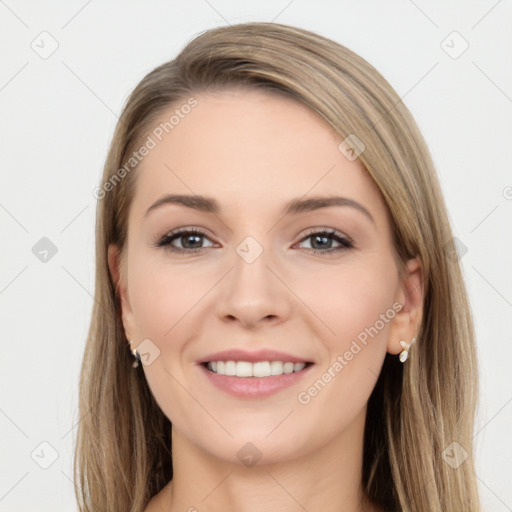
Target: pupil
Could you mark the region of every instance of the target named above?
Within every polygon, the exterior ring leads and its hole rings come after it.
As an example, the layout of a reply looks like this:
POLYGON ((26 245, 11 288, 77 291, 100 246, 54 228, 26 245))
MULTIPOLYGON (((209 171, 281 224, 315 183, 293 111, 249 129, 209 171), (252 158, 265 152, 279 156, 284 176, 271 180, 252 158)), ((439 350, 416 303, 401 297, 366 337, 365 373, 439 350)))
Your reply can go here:
MULTIPOLYGON (((184 237, 187 241, 185 245, 186 247, 187 245, 189 240, 195 238, 196 240, 196 244, 197 242, 200 248, 201 244, 201 237, 198 235, 187 235, 184 237)), ((195 242, 192 242, 192 246, 194 243, 195 242)), ((191 248, 196 248, 195 246, 191 248)))
MULTIPOLYGON (((329 238, 325 236, 321 236, 318 235, 314 236, 315 243, 313 244, 315 247, 317 239, 318 240, 329 241, 329 238)), ((320 247, 325 247, 325 243, 324 245, 320 245, 320 247)))

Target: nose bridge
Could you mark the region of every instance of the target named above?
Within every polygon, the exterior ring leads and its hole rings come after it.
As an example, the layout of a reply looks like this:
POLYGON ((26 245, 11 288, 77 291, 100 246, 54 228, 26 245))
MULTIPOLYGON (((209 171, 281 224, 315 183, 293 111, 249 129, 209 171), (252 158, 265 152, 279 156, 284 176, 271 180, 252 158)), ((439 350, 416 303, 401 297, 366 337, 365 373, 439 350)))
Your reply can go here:
POLYGON ((245 324, 255 324, 259 321, 269 316, 276 317, 281 317, 286 314, 287 306, 286 290, 271 270, 273 263, 272 251, 269 247, 265 247, 253 236, 246 236, 235 248, 232 263, 232 270, 227 278, 227 286, 223 287, 218 306, 219 315, 237 318, 245 324))
POLYGON ((233 258, 233 262, 234 268, 232 274, 233 287, 232 292, 235 292, 241 296, 251 297, 253 301, 269 292, 272 287, 271 279, 274 277, 268 267, 272 265, 271 249, 267 246, 263 247, 263 240, 261 243, 253 236, 249 235, 242 240, 235 248, 235 254, 233 258))

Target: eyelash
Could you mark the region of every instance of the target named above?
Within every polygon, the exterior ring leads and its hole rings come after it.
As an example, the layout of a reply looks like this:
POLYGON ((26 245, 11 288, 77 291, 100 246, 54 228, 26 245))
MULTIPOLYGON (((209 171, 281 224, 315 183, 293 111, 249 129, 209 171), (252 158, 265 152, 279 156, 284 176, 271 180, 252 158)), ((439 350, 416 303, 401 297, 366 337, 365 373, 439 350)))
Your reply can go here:
MULTIPOLYGON (((310 249, 306 248, 306 251, 313 254, 320 254, 331 256, 335 253, 352 249, 354 246, 353 242, 346 236, 334 230, 320 230, 322 231, 311 230, 307 235, 302 238, 299 243, 303 242, 315 235, 325 235, 330 238, 341 244, 341 246, 336 248, 331 248, 326 250, 314 249, 310 249)), ((207 234, 194 228, 180 228, 163 236, 155 245, 157 247, 162 247, 168 251, 178 253, 196 253, 201 251, 206 248, 184 249, 170 245, 173 241, 181 236, 188 235, 196 235, 204 237, 207 237, 207 234)))

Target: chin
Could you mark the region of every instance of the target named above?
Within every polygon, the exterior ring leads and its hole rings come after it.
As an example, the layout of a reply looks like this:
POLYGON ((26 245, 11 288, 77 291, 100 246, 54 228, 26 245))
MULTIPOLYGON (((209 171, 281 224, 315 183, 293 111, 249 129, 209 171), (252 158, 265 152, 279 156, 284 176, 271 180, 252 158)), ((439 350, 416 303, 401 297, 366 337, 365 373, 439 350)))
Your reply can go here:
MULTIPOLYGON (((279 433, 276 431, 269 435, 268 429, 257 430, 252 426, 248 426, 246 430, 232 432, 233 438, 223 435, 194 440, 190 440, 200 449, 225 462, 250 468, 256 465, 268 465, 295 459, 306 454, 303 443, 297 436, 285 431, 279 433)), ((314 450, 313 442, 309 450, 314 450)))

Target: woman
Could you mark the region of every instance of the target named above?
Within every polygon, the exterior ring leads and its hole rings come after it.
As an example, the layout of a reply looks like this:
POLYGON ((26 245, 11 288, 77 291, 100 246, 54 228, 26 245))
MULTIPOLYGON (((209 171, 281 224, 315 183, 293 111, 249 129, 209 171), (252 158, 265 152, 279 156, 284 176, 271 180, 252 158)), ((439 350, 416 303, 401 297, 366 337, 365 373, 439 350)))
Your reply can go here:
POLYGON ((274 23, 249 23, 209 30, 190 42, 175 59, 153 70, 137 85, 124 108, 108 155, 98 196, 96 299, 81 373, 80 422, 74 463, 81 511, 310 510, 441 512, 480 510, 474 471, 472 433, 477 394, 477 371, 472 321, 441 190, 428 149, 409 111, 383 77, 367 62, 343 46, 306 30, 274 23))

